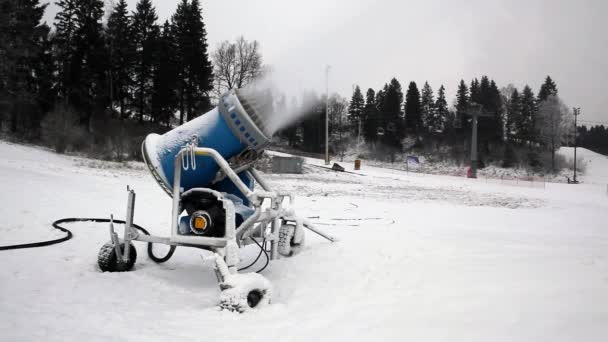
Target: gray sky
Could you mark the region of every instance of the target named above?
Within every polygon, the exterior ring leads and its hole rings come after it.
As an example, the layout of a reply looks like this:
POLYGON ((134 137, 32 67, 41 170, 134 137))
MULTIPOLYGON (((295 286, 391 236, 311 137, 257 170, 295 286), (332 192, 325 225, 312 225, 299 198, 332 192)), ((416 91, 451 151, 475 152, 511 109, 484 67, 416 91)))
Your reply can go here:
MULTIPOLYGON (((420 86, 427 80, 435 91, 444 83, 452 102, 458 81, 463 77, 468 84, 472 78, 486 74, 495 80, 501 88, 511 82, 520 89, 527 83, 537 92, 546 75, 551 75, 558 85, 561 97, 568 106, 580 106, 582 110, 581 120, 608 122, 608 99, 606 86, 608 79, 608 1, 598 0, 431 0, 419 1, 381 0, 315 0, 299 1, 277 0, 201 0, 211 50, 220 41, 233 39, 242 34, 247 39, 260 41, 265 62, 273 66, 276 72, 276 82, 291 92, 304 89, 315 89, 321 93, 325 88, 324 65, 331 64, 330 89, 350 98, 352 84, 359 84, 364 92, 369 86, 376 90, 393 77, 397 78, 405 89, 412 79, 420 86)), ((178 1, 153 0, 161 21, 169 18, 176 8, 178 1)), ((57 10, 52 4, 47 11, 46 20, 51 21, 57 10)), ((134 10, 136 0, 129 0, 130 9, 134 10)))

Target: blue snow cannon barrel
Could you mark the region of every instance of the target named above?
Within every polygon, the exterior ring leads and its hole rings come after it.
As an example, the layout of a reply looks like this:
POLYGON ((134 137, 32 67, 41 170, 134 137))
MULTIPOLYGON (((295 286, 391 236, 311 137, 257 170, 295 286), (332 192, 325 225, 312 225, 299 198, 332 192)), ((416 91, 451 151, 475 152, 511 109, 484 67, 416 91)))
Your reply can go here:
MULTIPOLYGON (((266 127, 264 113, 262 99, 257 99, 250 93, 246 93, 241 90, 231 90, 222 95, 216 108, 162 135, 156 134, 151 134, 147 136, 142 145, 142 152, 144 160, 152 174, 162 188, 172 197, 174 174, 174 161, 176 156, 182 148, 194 140, 198 147, 213 148, 227 160, 248 151, 257 156, 269 142, 272 134, 266 127)), ((219 191, 228 192, 243 197, 227 178, 216 184, 212 184, 220 167, 210 156, 195 156, 196 168, 189 168, 181 171, 181 187, 186 191, 193 188, 213 188, 219 191)), ((253 180, 245 173, 240 173, 240 177, 249 187, 253 188, 253 180)))

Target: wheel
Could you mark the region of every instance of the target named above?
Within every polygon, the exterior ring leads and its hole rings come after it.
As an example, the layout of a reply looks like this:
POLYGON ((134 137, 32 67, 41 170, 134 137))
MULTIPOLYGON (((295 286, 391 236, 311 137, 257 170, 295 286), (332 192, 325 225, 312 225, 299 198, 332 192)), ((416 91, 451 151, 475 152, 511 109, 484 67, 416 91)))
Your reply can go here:
POLYGON ((296 234, 297 229, 295 225, 291 224, 285 224, 280 227, 279 233, 278 250, 279 254, 283 256, 288 257, 298 254, 303 248, 304 244, 304 231, 302 230, 300 234, 296 234))
POLYGON ((223 289, 220 295, 220 309, 242 313, 249 310, 262 308, 270 303, 272 292, 271 285, 269 281, 261 275, 256 273, 249 273, 245 274, 233 274, 219 286, 223 289))
MULTIPOLYGON (((130 246, 129 251, 129 259, 126 263, 121 260, 118 260, 115 249, 114 243, 110 241, 104 244, 101 248, 98 255, 98 264, 102 272, 123 272, 130 271, 133 267, 136 261, 137 256, 137 252, 133 244, 129 242, 130 246)), ((124 252, 125 243, 120 243, 120 249, 124 252)))

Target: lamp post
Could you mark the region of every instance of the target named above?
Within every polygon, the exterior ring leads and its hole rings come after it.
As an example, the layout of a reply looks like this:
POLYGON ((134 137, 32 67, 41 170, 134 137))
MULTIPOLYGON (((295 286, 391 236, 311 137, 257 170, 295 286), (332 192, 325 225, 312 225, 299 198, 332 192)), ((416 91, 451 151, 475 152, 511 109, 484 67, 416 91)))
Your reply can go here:
POLYGON ((574 116, 575 117, 574 124, 574 168, 573 183, 576 184, 578 183, 577 178, 577 116, 580 115, 580 107, 576 107, 578 108, 573 108, 574 116))
POLYGON ((478 135, 478 117, 477 113, 472 113, 472 127, 471 158, 471 178, 477 178, 478 159, 477 156, 478 155, 477 150, 478 145, 477 141, 478 135))
POLYGON ((328 64, 326 67, 326 104, 325 127, 325 165, 329 165, 330 164, 329 153, 329 148, 328 144, 329 136, 329 73, 330 67, 328 64))
MULTIPOLYGON (((359 117, 358 116, 358 121, 357 126, 358 124, 357 133, 358 131, 357 138, 357 149, 356 147, 357 154, 357 158, 359 158, 360 152, 361 136, 362 122, 361 113, 359 117)), ((352 84, 352 90, 353 96, 355 91, 356 86, 355 84, 352 84)))
POLYGON ((471 162, 471 171, 470 178, 477 178, 478 158, 478 119, 480 117, 490 117, 491 115, 483 112, 482 106, 473 102, 468 108, 465 114, 470 115, 472 118, 471 148, 471 154, 470 158, 471 162))

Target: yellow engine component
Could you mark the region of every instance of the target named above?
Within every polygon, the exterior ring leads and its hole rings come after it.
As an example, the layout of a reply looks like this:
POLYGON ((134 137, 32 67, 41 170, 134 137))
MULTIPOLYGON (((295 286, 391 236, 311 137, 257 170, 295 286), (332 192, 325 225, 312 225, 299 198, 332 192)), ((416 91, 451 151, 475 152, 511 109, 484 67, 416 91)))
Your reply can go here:
POLYGON ((209 231, 212 226, 211 216, 207 211, 199 210, 192 213, 190 220, 190 229, 194 234, 201 235, 205 234, 209 231))
POLYGON ((194 228, 198 230, 205 230, 207 226, 207 220, 203 217, 195 217, 194 220, 194 228))

